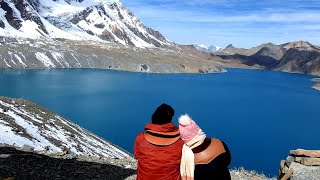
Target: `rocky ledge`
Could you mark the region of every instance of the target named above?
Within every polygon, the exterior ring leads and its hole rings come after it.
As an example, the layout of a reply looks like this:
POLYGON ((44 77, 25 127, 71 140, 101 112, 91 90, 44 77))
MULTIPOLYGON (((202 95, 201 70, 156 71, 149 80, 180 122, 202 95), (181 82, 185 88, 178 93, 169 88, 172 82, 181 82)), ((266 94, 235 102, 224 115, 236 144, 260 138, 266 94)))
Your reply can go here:
POLYGON ((320 78, 314 78, 311 80, 318 83, 314 85, 311 87, 317 90, 320 91, 320 78))
POLYGON ((320 178, 320 150, 307 150, 299 149, 297 150, 291 150, 289 155, 286 160, 282 160, 280 166, 279 175, 279 179, 284 180, 290 179, 291 180, 319 180, 320 178))

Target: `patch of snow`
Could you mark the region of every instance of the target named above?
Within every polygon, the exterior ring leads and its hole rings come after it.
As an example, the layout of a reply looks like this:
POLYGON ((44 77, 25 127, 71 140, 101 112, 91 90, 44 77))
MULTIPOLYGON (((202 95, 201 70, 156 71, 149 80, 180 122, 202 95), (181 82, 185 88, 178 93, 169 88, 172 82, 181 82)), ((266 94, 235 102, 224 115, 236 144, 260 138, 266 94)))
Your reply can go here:
POLYGON ((1 7, 0 9, 0 17, 3 16, 7 15, 6 14, 6 10, 5 12, 1 7))
POLYGON ((50 58, 43 53, 39 52, 38 52, 36 53, 35 54, 36 58, 43 63, 45 67, 52 67, 52 68, 56 67, 52 61, 51 62, 50 58))
POLYGON ((195 44, 195 46, 200 48, 207 49, 208 49, 206 45, 202 44, 195 44))
POLYGON ((212 45, 208 48, 209 53, 210 52, 216 52, 221 50, 222 48, 218 46, 212 45))
POLYGON ((69 4, 63 0, 56 1, 48 0, 39 0, 40 4, 43 6, 42 13, 45 16, 57 16, 62 15, 68 13, 73 13, 81 11, 88 7, 92 6, 97 5, 102 2, 107 4, 111 4, 115 2, 117 2, 120 0, 85 0, 81 2, 77 2, 71 1, 71 3, 69 4))
POLYGON ((80 63, 76 57, 75 57, 73 53, 71 53, 71 56, 76 60, 77 64, 78 67, 82 67, 80 63))
POLYGON ((13 132, 11 127, 0 123, 0 134, 1 134, 0 138, 0 142, 4 144, 12 145, 16 145, 22 147, 24 145, 28 145, 34 147, 35 147, 35 143, 28 139, 20 136, 16 134, 13 132))
POLYGON ((14 54, 14 56, 19 62, 20 63, 21 63, 24 68, 27 67, 27 66, 17 54, 14 54))
POLYGON ((31 123, 26 122, 23 118, 13 112, 9 110, 10 111, 4 113, 10 116, 15 119, 15 122, 22 127, 25 128, 26 132, 32 136, 32 137, 36 139, 35 144, 36 145, 35 149, 39 149, 39 150, 44 148, 44 147, 48 146, 52 149, 56 151, 60 150, 59 149, 45 138, 39 134, 38 127, 35 126, 31 123))
POLYGON ((57 52, 53 52, 52 50, 51 54, 56 61, 63 67, 64 67, 62 63, 59 61, 64 61, 64 59, 63 54, 57 52))
POLYGON ((40 16, 39 16, 48 33, 51 38, 62 38, 74 40, 80 40, 81 38, 77 36, 76 36, 73 34, 58 28, 58 27, 55 26, 42 17, 40 16))
POLYGON ((7 61, 4 59, 6 58, 3 59, 7 67, 11 67, 11 65, 9 65, 7 61))
MULTIPOLYGON (((23 118, 23 117, 27 116, 33 120, 40 115, 28 112, 22 106, 18 107, 15 105, 4 102, 0 100, 0 104, 11 109, 5 112, 0 108, 0 112, 4 113, 9 116, 13 118, 17 124, 25 129, 28 134, 35 139, 30 139, 20 136, 20 133, 14 133, 11 128, 9 124, 1 120, 0 121, 0 142, 6 144, 13 145, 21 147, 24 145, 28 145, 33 147, 37 150, 43 150, 48 146, 50 150, 58 152, 62 152, 63 148, 66 147, 70 149, 74 153, 80 155, 91 155, 96 156, 98 155, 106 157, 120 158, 129 157, 129 155, 102 139, 84 129, 79 126, 72 123, 66 120, 59 116, 55 116, 56 119, 51 119, 47 120, 44 126, 41 125, 41 129, 33 123, 33 122, 23 118), (50 142, 47 138, 54 139, 59 142, 63 145, 58 147, 50 142), (67 127, 61 127, 61 123, 67 127), (79 152, 78 148, 83 149, 79 152), (72 128, 72 131, 68 130, 72 128)), ((37 120, 41 122, 42 117, 37 120)))
POLYGON ((35 22, 28 20, 21 22, 22 27, 19 30, 26 34, 28 34, 29 37, 40 37, 42 36, 41 31, 39 28, 38 24, 35 23, 35 22))

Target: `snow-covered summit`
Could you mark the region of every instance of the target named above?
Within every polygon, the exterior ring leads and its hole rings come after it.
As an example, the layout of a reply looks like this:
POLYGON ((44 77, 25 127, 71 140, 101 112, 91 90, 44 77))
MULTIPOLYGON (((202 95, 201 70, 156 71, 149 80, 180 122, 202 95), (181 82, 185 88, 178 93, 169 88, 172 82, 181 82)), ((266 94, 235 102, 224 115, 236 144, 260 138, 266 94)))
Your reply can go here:
POLYGON ((207 51, 208 49, 208 47, 206 45, 202 44, 193 44, 193 47, 197 49, 198 50, 203 51, 207 51))
POLYGON ((221 47, 213 45, 212 45, 208 47, 206 45, 200 44, 193 44, 193 47, 200 51, 209 52, 216 52, 221 50, 221 47))
POLYGON ((211 45, 208 49, 209 52, 216 52, 222 50, 222 48, 220 47, 215 45, 211 45))
POLYGON ((173 44, 165 39, 159 32, 147 27, 135 16, 130 11, 125 8, 119 0, 23 0, 19 1, 13 0, 2 0, 0 3, 0 36, 31 38, 38 38, 53 39, 57 38, 77 40, 86 40, 107 41, 114 42, 126 45, 132 45, 138 47, 161 47, 173 44))
POLYGON ((95 156, 109 158, 130 158, 130 154, 108 142, 60 116, 50 112, 43 108, 27 101, 19 99, 13 99, 4 97, 0 97, 0 144, 9 145, 20 147, 27 145, 33 147, 35 151, 62 152, 66 150, 77 155, 95 156))

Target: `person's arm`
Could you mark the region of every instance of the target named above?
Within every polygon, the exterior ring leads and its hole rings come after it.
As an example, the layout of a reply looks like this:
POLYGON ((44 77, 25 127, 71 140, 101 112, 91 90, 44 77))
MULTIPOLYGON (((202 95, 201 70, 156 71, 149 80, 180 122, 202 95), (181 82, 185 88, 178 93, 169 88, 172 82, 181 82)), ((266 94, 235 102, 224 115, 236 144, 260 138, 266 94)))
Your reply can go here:
POLYGON ((225 163, 226 161, 226 166, 228 166, 231 162, 231 154, 229 149, 226 144, 222 141, 221 141, 223 145, 226 152, 226 158, 225 163))
POLYGON ((139 157, 139 151, 140 137, 140 133, 136 138, 134 145, 134 155, 137 160, 139 157))

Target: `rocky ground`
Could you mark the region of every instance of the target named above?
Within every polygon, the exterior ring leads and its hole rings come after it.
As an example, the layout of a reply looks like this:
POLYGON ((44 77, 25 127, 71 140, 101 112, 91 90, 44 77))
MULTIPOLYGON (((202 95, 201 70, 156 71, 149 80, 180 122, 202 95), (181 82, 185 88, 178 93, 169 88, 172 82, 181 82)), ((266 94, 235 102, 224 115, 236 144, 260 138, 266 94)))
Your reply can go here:
MULTIPOLYGON (((0 178, 25 179, 23 180, 30 179, 57 179, 55 180, 64 179, 91 179, 104 180, 108 179, 117 180, 136 180, 136 174, 137 162, 131 158, 118 159, 114 158, 101 158, 89 156, 75 156, 68 154, 49 152, 51 153, 39 154, 27 148, 21 148, 10 146, 0 146, 0 178)), ((230 171, 233 180, 274 180, 277 178, 269 178, 253 171, 248 171, 242 168, 236 169, 230 171)))
POLYGON ((129 179, 135 179, 129 176, 136 174, 135 161, 131 158, 127 159, 105 158, 100 158, 89 156, 70 156, 66 154, 53 153, 44 155, 17 149, 13 147, 0 147, 0 177, 5 178, 23 179, 25 180, 30 179, 34 180, 39 179, 57 179, 55 180, 64 179, 99 179, 103 180, 107 179, 118 180, 129 179))
POLYGON ((258 173, 252 170, 252 171, 245 170, 244 168, 237 168, 239 169, 234 169, 230 171, 230 172, 232 179, 233 180, 275 180, 278 178, 274 177, 270 178, 265 176, 264 174, 258 173))

